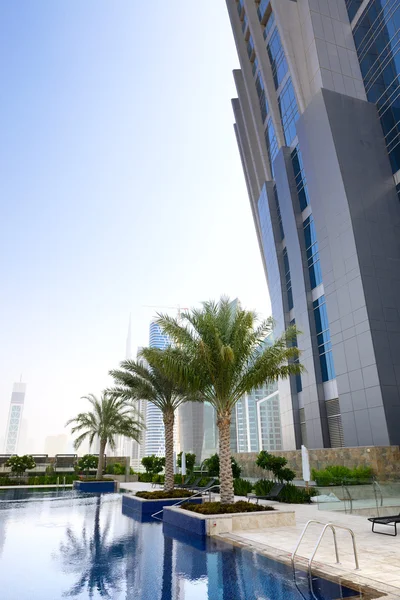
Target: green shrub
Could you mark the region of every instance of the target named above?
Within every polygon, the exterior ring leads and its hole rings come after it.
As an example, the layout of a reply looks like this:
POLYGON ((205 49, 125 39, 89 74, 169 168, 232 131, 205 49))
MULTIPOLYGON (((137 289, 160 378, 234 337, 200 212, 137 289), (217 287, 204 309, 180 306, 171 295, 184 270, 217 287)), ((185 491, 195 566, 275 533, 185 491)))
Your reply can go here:
POLYGON ((158 499, 181 498, 191 497, 194 493, 188 490, 176 489, 170 492, 165 492, 160 490, 158 491, 145 491, 137 492, 136 495, 137 497, 145 499, 158 499))
POLYGON ((145 482, 150 483, 152 482, 153 474, 151 473, 139 473, 138 480, 140 482, 145 482))
POLYGON ((163 484, 165 480, 165 476, 160 474, 154 474, 152 478, 152 483, 154 483, 163 484))
POLYGON ((254 486, 255 494, 258 496, 265 496, 269 494, 271 490, 275 483, 274 481, 263 479, 261 479, 256 482, 254 486))
POLYGON ((12 473, 20 476, 27 470, 35 468, 36 464, 34 460, 31 455, 22 455, 24 456, 13 455, 6 461, 5 466, 10 468, 12 473))
POLYGON ((165 466, 165 457, 158 457, 155 455, 150 455, 152 456, 143 457, 141 461, 142 465, 146 468, 146 473, 157 474, 161 472, 165 466))
MULTIPOLYGON (((286 503, 301 504, 310 502, 310 496, 313 496, 317 494, 315 489, 311 488, 307 491, 305 488, 299 487, 291 483, 286 483, 279 495, 279 501, 286 503)), ((265 479, 256 482, 254 489, 257 496, 268 496, 276 482, 269 480, 263 480, 265 479)))
POLYGON ((246 480, 245 479, 237 478, 238 479, 234 479, 234 494, 237 496, 246 496, 247 494, 252 492, 253 488, 253 484, 246 480))
POLYGON ((98 457, 95 456, 90 454, 86 454, 79 459, 76 465, 76 469, 80 472, 85 472, 88 474, 90 470, 96 470, 98 465, 98 457))
POLYGON ((373 476, 373 470, 369 467, 357 467, 353 469, 339 465, 334 465, 332 466, 327 466, 325 469, 321 470, 312 469, 312 477, 318 486, 340 485, 343 483, 347 483, 350 485, 357 485, 370 482, 373 476))
POLYGON ((185 503, 182 504, 182 508, 197 513, 207 515, 211 515, 233 513, 267 511, 274 510, 272 506, 263 506, 245 501, 239 501, 231 504, 221 504, 221 502, 207 502, 203 504, 185 503))
MULTIPOLYGON (((219 455, 216 453, 207 459, 206 466, 207 464, 208 473, 210 476, 219 477, 220 473, 220 466, 219 455)), ((241 468, 238 464, 235 458, 231 455, 232 473, 234 479, 239 478, 241 474, 241 468)))
MULTIPOLYGON (((196 459, 196 455, 193 453, 185 453, 186 465, 186 469, 187 473, 192 473, 194 468, 196 459)), ((181 469, 182 463, 181 465, 182 453, 181 451, 177 456, 177 467, 181 469)))
POLYGON ((279 456, 275 456, 271 454, 264 450, 262 450, 258 455, 256 462, 257 466, 270 472, 274 475, 276 479, 282 483, 292 481, 295 477, 295 472, 292 470, 286 467, 287 463, 287 459, 283 457, 279 456))

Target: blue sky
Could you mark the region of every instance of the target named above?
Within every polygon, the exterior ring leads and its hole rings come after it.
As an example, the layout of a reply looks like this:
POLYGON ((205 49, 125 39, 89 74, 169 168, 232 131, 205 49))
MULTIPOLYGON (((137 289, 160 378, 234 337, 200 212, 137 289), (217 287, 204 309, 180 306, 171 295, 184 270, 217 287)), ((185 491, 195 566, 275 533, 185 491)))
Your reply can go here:
POLYGON ((148 325, 155 310, 145 306, 192 306, 202 300, 227 295, 240 297, 244 305, 268 316, 271 309, 234 134, 230 99, 236 95, 231 70, 239 66, 224 0, 185 1, 93 0, 21 0, 0 3, 0 68, 2 83, 0 102, 0 278, 0 423, 3 437, 12 384, 22 374, 28 385, 25 411, 35 452, 43 451, 44 436, 62 432, 64 422, 83 406, 80 396, 90 392, 97 393, 109 383, 107 372, 123 359, 128 320, 132 312, 132 348, 148 343, 148 325))

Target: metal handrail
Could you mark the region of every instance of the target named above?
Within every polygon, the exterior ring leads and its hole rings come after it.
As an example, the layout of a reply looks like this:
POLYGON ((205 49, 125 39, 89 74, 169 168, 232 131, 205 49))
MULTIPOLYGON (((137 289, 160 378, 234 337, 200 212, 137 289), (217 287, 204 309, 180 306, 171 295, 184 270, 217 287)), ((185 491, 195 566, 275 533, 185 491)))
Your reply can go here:
MULTIPOLYGON (((342 482, 342 489, 347 493, 349 501, 350 501, 350 514, 352 514, 353 510, 353 499, 347 486, 342 482)), ((345 504, 345 511, 347 515, 346 504, 346 500, 344 500, 345 504)))
MULTIPOLYGON (((316 520, 309 520, 303 529, 302 533, 294 550, 292 553, 291 558, 292 566, 294 570, 295 563, 294 565, 295 557, 305 534, 309 526, 314 523, 315 524, 326 525, 326 523, 316 520)), ((338 553, 336 537, 335 533, 334 532, 335 554, 336 552, 337 561, 338 563, 338 553)), ((333 524, 329 524, 327 525, 331 525, 333 524)))
POLYGON ((351 535, 352 539, 356 570, 359 570, 359 563, 354 531, 349 528, 331 523, 327 523, 327 524, 317 520, 309 520, 304 527, 297 544, 291 556, 291 560, 293 571, 293 577, 296 588, 300 591, 296 581, 295 558, 298 550, 306 532, 309 526, 314 523, 317 524, 324 525, 323 529, 319 537, 313 552, 308 562, 308 573, 309 585, 312 596, 316 600, 316 597, 313 590, 312 567, 312 563, 325 533, 328 528, 332 531, 333 535, 336 559, 336 564, 340 564, 339 558, 339 554, 336 535, 336 529, 342 529, 348 531, 351 535))
MULTIPOLYGON (((206 490, 202 490, 193 495, 178 501, 177 503, 172 505, 167 508, 172 508, 178 506, 183 503, 197 496, 202 495, 206 492, 211 494, 211 490, 216 487, 220 488, 220 484, 215 484, 206 490)), ((163 512, 164 508, 163 508, 150 516, 153 518, 158 518, 158 520, 162 520, 155 516, 163 512)))
POLYGON ((377 494, 377 490, 379 491, 380 497, 380 506, 383 507, 383 495, 381 487, 377 480, 373 480, 372 483, 375 495, 376 502, 378 505, 377 494))
POLYGON ((331 523, 327 523, 324 527, 320 535, 312 555, 309 560, 308 566, 309 576, 311 579, 311 573, 312 563, 315 557, 317 551, 324 536, 326 529, 330 528, 334 534, 335 545, 336 557, 336 564, 340 564, 338 551, 336 539, 336 529, 341 529, 349 532, 352 538, 354 556, 355 560, 356 570, 359 570, 359 566, 358 555, 356 546, 355 535, 352 529, 342 526, 338 525, 334 525, 331 523))

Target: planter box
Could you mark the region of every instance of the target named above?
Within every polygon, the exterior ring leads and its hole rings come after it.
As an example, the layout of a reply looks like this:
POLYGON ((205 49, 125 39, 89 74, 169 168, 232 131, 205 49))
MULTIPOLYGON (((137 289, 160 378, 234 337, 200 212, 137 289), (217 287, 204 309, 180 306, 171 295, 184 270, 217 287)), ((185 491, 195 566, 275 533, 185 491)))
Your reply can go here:
POLYGON ((117 492, 119 488, 118 482, 114 481, 74 481, 73 486, 75 490, 83 492, 92 493, 110 493, 117 492))
POLYGON ((295 525, 295 515, 294 511, 266 511, 220 515, 202 515, 188 511, 179 507, 169 507, 164 510, 163 521, 167 524, 183 529, 191 533, 202 537, 219 535, 219 534, 245 530, 260 529, 295 525))
POLYGON ((149 500, 129 495, 123 495, 122 502, 122 509, 128 511, 128 510, 133 511, 142 515, 150 515, 162 510, 165 506, 172 506, 183 500, 198 504, 202 503, 202 497, 197 497, 191 500, 190 498, 175 498, 169 499, 149 500))

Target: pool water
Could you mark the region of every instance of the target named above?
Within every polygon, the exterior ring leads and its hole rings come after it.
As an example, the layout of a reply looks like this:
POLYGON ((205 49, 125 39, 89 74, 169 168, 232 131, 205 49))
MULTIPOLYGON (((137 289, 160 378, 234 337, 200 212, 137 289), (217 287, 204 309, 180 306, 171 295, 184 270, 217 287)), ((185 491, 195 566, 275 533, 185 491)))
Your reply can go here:
POLYGON ((314 596, 310 591, 307 578, 299 572, 297 578, 300 590, 295 587, 291 568, 250 551, 220 541, 190 537, 178 529, 171 529, 159 522, 139 522, 134 514, 122 514, 120 494, 84 495, 71 491, 53 491, 26 493, 21 490, 0 492, 0 576, 2 600, 59 600, 66 598, 128 600, 302 600, 332 600, 356 595, 354 591, 317 578, 314 583, 314 596))

